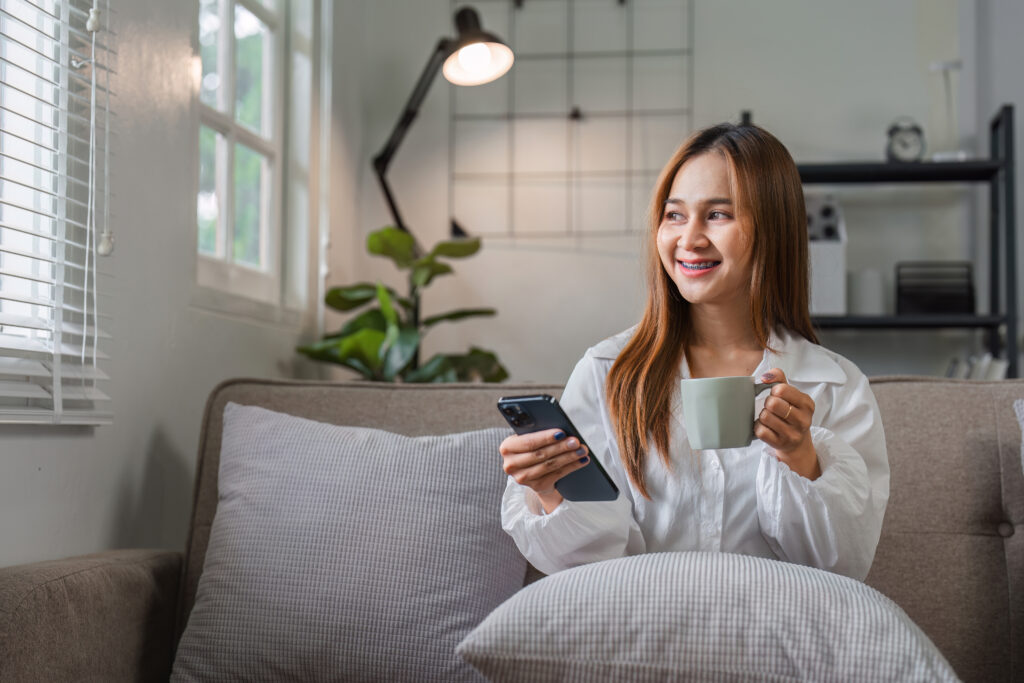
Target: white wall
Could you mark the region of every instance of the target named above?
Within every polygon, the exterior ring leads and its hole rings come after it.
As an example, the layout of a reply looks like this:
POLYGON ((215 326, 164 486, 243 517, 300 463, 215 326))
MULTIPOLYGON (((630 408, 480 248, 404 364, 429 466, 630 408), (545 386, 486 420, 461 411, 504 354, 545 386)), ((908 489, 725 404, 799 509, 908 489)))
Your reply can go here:
MULTIPOLYGON (((924 126, 930 150, 966 145, 987 147, 987 122, 995 105, 963 97, 973 93, 975 62, 959 47, 964 24, 974 24, 974 6, 952 0, 798 1, 696 0, 694 105, 696 126, 737 119, 741 110, 752 109, 754 121, 778 134, 799 162, 884 159, 885 129, 899 115, 912 115, 924 126), (959 120, 947 123, 940 75, 929 70, 931 62, 965 57, 965 69, 956 79, 960 104, 959 120), (984 127, 975 139, 974 122, 984 127)), ((644 298, 636 237, 579 241, 486 239, 481 254, 455 265, 456 276, 438 279, 427 291, 424 306, 428 313, 464 306, 493 305, 500 311, 496 319, 438 327, 426 340, 426 351, 457 351, 473 343, 496 350, 517 381, 563 381, 586 346, 637 322, 644 298)), ((454 34, 446 0, 387 1, 366 4, 362 42, 363 157, 359 229, 351 238, 357 279, 382 279, 401 286, 388 262, 363 256, 365 233, 391 221, 370 167, 369 157, 384 143, 438 36, 454 34)), ((892 268, 898 260, 963 258, 979 247, 972 229, 977 192, 967 186, 832 187, 843 203, 849 231, 848 268, 871 267, 882 268, 892 289, 892 268)), ((449 88, 439 76, 388 174, 406 222, 425 245, 446 236, 449 88)), ((979 349, 980 335, 966 332, 861 332, 826 333, 824 342, 856 360, 867 373, 942 374, 951 355, 979 349), (914 345, 915 354, 892 354, 893 345, 914 345)), ((1018 60, 1003 60, 1005 76, 1018 60)), ((1013 45, 1009 34, 997 44, 1013 45)), ((978 25, 981 35, 991 27, 978 25)))
MULTIPOLYGON (((113 317, 109 390, 113 398, 114 425, 96 428, 38 427, 0 427, 0 566, 129 546, 184 548, 189 514, 200 420, 208 392, 222 379, 240 376, 288 376, 293 374, 300 329, 216 313, 193 306, 196 143, 192 74, 192 43, 195 3, 152 0, 115 3, 119 54, 115 81, 117 125, 111 180, 114 196, 112 211, 118 247, 106 266, 112 273, 112 299, 106 309, 113 317)), ((345 175, 338 173, 339 198, 346 194, 345 175)), ((336 231, 351 229, 348 225, 335 224, 336 231)))

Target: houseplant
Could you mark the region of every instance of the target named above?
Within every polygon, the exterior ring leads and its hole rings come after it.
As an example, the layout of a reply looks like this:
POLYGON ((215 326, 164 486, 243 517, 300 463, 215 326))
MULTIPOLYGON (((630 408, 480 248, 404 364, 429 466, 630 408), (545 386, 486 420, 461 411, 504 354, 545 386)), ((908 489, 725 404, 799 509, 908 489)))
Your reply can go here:
POLYGON ((358 372, 365 378, 373 381, 438 382, 470 381, 501 382, 509 375, 493 352, 475 347, 462 354, 437 353, 421 365, 419 353, 423 337, 436 324, 496 314, 493 308, 459 309, 421 319, 421 293, 436 277, 453 273, 453 267, 439 259, 466 258, 480 250, 480 238, 466 238, 440 242, 424 255, 411 234, 396 227, 388 226, 371 233, 366 240, 369 254, 390 258, 399 270, 408 271, 408 293, 403 296, 380 282, 363 282, 329 289, 325 298, 326 305, 338 311, 353 313, 365 309, 347 321, 341 329, 312 344, 299 347, 298 351, 313 359, 341 364, 358 372))

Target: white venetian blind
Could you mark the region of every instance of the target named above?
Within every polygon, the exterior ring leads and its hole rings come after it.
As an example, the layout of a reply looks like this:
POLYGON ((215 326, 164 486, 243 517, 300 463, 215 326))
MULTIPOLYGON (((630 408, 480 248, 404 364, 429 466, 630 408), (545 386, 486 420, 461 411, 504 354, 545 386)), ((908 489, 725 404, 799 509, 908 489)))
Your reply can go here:
POLYGON ((111 123, 109 83, 114 57, 108 0, 0 0, 0 423, 104 424, 110 422, 109 398, 102 388, 109 378, 102 368, 108 358, 103 349, 109 345, 106 278, 97 266, 97 254, 110 254, 108 170, 111 123))

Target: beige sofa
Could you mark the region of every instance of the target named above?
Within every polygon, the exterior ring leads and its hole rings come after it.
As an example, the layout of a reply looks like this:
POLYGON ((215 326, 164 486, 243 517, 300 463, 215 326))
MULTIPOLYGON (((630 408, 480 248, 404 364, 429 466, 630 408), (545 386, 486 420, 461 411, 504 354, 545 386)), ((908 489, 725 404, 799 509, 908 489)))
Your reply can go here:
MULTIPOLYGON (((900 605, 931 638, 964 681, 1024 681, 1024 474, 1022 470, 1021 432, 1011 404, 1024 396, 1024 380, 987 383, 887 376, 871 380, 883 414, 892 473, 891 497, 875 561, 867 582, 900 605)), ((493 404, 500 395, 544 391, 557 394, 559 387, 532 385, 396 385, 239 380, 222 383, 210 396, 202 429, 190 536, 185 551, 116 550, 83 557, 0 569, 0 681, 167 680, 177 643, 193 602, 215 509, 222 412, 227 401, 260 406, 327 422, 375 427, 412 435, 453 432, 503 424, 493 404)))

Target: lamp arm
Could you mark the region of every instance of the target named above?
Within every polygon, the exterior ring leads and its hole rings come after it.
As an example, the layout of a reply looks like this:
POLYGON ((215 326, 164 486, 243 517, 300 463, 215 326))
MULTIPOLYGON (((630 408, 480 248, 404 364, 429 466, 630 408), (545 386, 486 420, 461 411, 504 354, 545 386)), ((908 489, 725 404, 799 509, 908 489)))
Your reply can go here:
POLYGON ((452 51, 456 42, 443 37, 438 42, 416 84, 389 138, 378 154, 373 159, 373 166, 391 213, 398 228, 406 232, 410 232, 403 221, 385 176, 389 165, 396 151, 414 120, 434 78, 446 59, 452 51))

